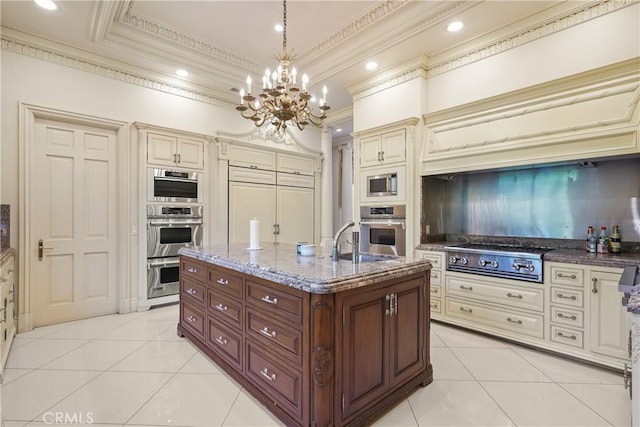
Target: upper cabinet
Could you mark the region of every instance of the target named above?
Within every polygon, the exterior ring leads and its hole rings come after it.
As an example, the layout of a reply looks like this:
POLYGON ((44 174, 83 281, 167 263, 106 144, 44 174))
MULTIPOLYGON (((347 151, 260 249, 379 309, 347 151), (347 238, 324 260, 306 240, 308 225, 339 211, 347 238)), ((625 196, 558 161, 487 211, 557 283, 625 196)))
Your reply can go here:
POLYGON ((255 148, 241 145, 229 145, 228 152, 228 156, 229 166, 239 166, 253 169, 272 170, 270 171, 276 170, 276 153, 272 151, 260 150, 255 148))
POLYGON ((182 168, 197 169, 204 169, 204 140, 162 133, 155 133, 149 132, 147 135, 147 163, 162 166, 177 166, 182 168))
POLYGON ((400 129, 395 131, 370 136, 362 138, 359 142, 360 156, 360 167, 379 166, 390 164, 406 162, 406 133, 405 129, 400 129))

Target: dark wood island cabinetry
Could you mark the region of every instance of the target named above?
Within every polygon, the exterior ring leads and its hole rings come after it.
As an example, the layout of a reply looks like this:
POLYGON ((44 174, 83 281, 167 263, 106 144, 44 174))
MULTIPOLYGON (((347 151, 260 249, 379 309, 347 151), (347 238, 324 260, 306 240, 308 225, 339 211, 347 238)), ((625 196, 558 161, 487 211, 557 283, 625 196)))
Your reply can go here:
POLYGON ((295 246, 280 244, 256 253, 248 253, 243 245, 181 249, 180 274, 180 319, 177 333, 188 338, 287 425, 308 426, 367 425, 380 416, 418 386, 426 386, 433 380, 429 355, 429 263, 404 258, 353 265, 350 261, 333 262, 321 254, 311 258, 296 256, 295 246))

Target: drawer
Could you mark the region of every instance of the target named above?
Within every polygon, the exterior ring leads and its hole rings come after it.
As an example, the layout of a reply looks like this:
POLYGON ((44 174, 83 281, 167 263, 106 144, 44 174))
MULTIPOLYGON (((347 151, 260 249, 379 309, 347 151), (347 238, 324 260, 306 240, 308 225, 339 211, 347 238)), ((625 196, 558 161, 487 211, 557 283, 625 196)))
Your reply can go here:
POLYGON ((213 316, 241 330, 242 330, 243 325, 242 302, 230 298, 224 297, 221 293, 217 292, 213 289, 209 289, 207 297, 208 302, 207 303, 208 312, 213 316))
POLYGON ((314 188, 314 177, 312 176, 283 173, 277 172, 277 185, 282 186, 289 186, 310 188, 314 188))
POLYGON ((243 295, 243 277, 234 273, 230 270, 218 267, 208 268, 208 278, 207 283, 210 289, 222 292, 241 300, 243 295))
POLYGON ((272 396, 276 404, 292 413, 296 419, 302 417, 302 376, 301 372, 285 365, 270 358, 259 348, 253 344, 249 343, 247 347, 247 376, 256 383, 258 388, 272 396))
POLYGON ((276 183, 276 173, 272 171, 250 168, 229 167, 229 181, 258 183, 275 185, 276 183))
POLYGON ((242 351, 243 347, 242 342, 242 334, 235 332, 230 328, 226 327, 215 319, 210 318, 209 322, 207 340, 209 347, 215 351, 225 360, 241 372, 242 368, 242 351))
POLYGON ((551 306, 551 317, 550 321, 554 323, 559 323, 570 326, 580 328, 584 327, 584 316, 582 311, 569 309, 570 308, 551 306))
POLYGON ((430 282, 432 286, 435 285, 433 284, 438 285, 442 284, 442 274, 440 270, 436 270, 432 269, 431 271, 430 269, 430 282))
POLYGON ((584 304, 583 290, 560 288, 552 286, 551 289, 551 302, 554 304, 559 304, 566 305, 579 308, 583 308, 584 304))
POLYGON ((247 310, 247 331, 250 336, 261 342, 267 347, 274 350, 278 349, 283 350, 283 354, 300 366, 302 362, 302 331, 289 327, 251 310, 247 310))
POLYGON ((471 281, 451 276, 447 276, 446 283, 446 294, 478 299, 484 301, 505 304, 511 307, 515 307, 534 310, 542 312, 544 307, 544 291, 542 287, 538 288, 531 288, 524 285, 518 287, 506 286, 478 281, 471 281))
POLYGON ((184 297, 192 303, 197 304, 203 306, 205 302, 206 289, 204 284, 197 282, 193 280, 189 277, 183 277, 180 283, 181 288, 181 292, 184 297))
POLYGON ((430 287, 430 294, 432 298, 440 298, 441 296, 441 286, 431 284, 430 287))
MULTIPOLYGON (((247 303, 257 308, 261 312, 265 310, 274 314, 278 320, 285 322, 283 323, 292 322, 298 324, 302 324, 302 310, 303 298, 292 293, 288 293, 283 290, 275 289, 255 282, 247 281, 247 303)), ((284 285, 282 289, 287 289, 284 285)), ((293 291, 295 289, 289 288, 293 291)))
POLYGON ((277 153, 277 171, 286 172, 294 174, 309 175, 313 175, 315 168, 315 159, 281 153, 277 153))
POLYGON ((551 325, 551 341, 571 346, 578 348, 583 348, 583 332, 553 325, 551 325))
POLYGON ((579 267, 571 265, 567 266, 563 264, 550 264, 549 271, 550 276, 549 281, 552 284, 564 285, 580 287, 583 287, 584 270, 579 267))
POLYGON ((443 265, 443 258, 444 254, 435 253, 431 252, 427 252, 423 254, 423 259, 427 260, 432 264, 432 268, 435 269, 441 269, 443 265))
POLYGON ((441 304, 440 300, 431 300, 430 303, 430 307, 431 313, 435 313, 440 314, 441 312, 441 304))
POLYGON ((181 256, 180 273, 183 277, 187 277, 193 280, 204 282, 206 279, 206 272, 207 268, 204 264, 186 257, 181 256))
POLYGON ((493 308, 474 303, 470 303, 448 298, 446 299, 445 314, 455 318, 486 325, 539 338, 543 338, 544 319, 542 315, 528 314, 515 312, 493 308))
POLYGON ((181 322, 184 327, 190 331, 195 334, 200 338, 204 340, 205 336, 205 315, 203 311, 184 301, 181 304, 181 322))

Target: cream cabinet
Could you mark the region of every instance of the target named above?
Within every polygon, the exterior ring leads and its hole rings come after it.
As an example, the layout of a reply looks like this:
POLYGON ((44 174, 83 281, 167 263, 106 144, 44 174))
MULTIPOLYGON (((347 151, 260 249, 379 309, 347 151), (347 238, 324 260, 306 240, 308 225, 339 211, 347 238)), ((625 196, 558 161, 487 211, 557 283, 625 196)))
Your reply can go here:
POLYGON ((549 310, 549 339, 560 348, 566 346, 577 349, 585 349, 585 321, 586 313, 584 288, 585 266, 569 264, 547 263, 545 276, 547 284, 550 288, 549 310))
POLYGON ((443 311, 442 308, 442 296, 443 292, 442 288, 444 281, 444 253, 440 252, 432 251, 415 250, 415 257, 428 260, 431 264, 432 267, 430 271, 430 315, 432 319, 439 320, 443 311))
POLYGON ((253 169, 259 169, 272 171, 276 171, 276 152, 256 149, 255 147, 250 147, 242 145, 237 145, 229 145, 228 152, 228 161, 229 166, 235 166, 253 169))
POLYGON ((249 221, 254 218, 260 220, 260 243, 280 242, 293 243, 297 241, 303 241, 314 242, 315 204, 315 194, 313 184, 313 177, 269 171, 229 167, 229 243, 249 242, 249 221))
POLYGON ((197 169, 204 169, 204 141, 190 138, 166 134, 148 132, 147 135, 147 163, 164 166, 176 166, 184 168, 197 169))
POLYGON ((400 129, 394 131, 362 138, 359 142, 360 154, 360 167, 379 166, 405 162, 407 157, 406 152, 407 147, 406 140, 406 133, 405 129, 400 129))
POLYGON ((618 290, 618 283, 622 273, 622 269, 599 267, 592 267, 589 272, 587 287, 590 295, 590 350, 594 353, 629 360, 628 347, 629 332, 631 328, 632 316, 621 303, 622 294, 618 290))
POLYGON ((15 304, 17 288, 15 281, 15 256, 11 255, 4 260, 0 268, 0 378, 2 374, 16 330, 16 309, 15 304))

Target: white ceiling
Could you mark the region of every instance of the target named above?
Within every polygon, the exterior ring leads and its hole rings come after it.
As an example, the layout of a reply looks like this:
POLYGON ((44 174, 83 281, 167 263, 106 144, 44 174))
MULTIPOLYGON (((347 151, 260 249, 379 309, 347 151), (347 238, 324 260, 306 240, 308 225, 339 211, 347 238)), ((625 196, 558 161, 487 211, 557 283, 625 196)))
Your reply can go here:
MULTIPOLYGON (((276 64, 273 54, 282 49, 282 34, 274 31, 274 24, 282 22, 283 2, 274 0, 234 0, 184 1, 147 0, 101 1, 58 1, 59 7, 57 11, 45 11, 29 0, 1 0, 2 38, 27 40, 67 54, 114 67, 221 100, 235 103, 240 98, 232 89, 241 87, 249 73, 257 83, 267 67, 273 69, 276 64), (177 68, 189 70, 189 77, 181 78, 174 75, 177 68)), ((561 6, 565 8, 572 2, 535 0, 487 1, 457 1, 411 0, 372 1, 366 0, 338 1, 288 0, 287 5, 287 46, 299 56, 294 65, 311 78, 311 92, 319 94, 323 83, 329 87, 328 102, 331 108, 327 122, 334 128, 343 127, 346 134, 351 130, 350 117, 351 95, 347 88, 372 78, 378 73, 404 62, 425 56, 426 60, 442 57, 476 43, 485 43, 493 37, 529 24, 535 19, 545 19, 561 6), (466 26, 458 33, 448 33, 445 25, 454 20, 462 20, 466 26), (366 71, 364 63, 373 58, 380 64, 375 72, 366 71)))

